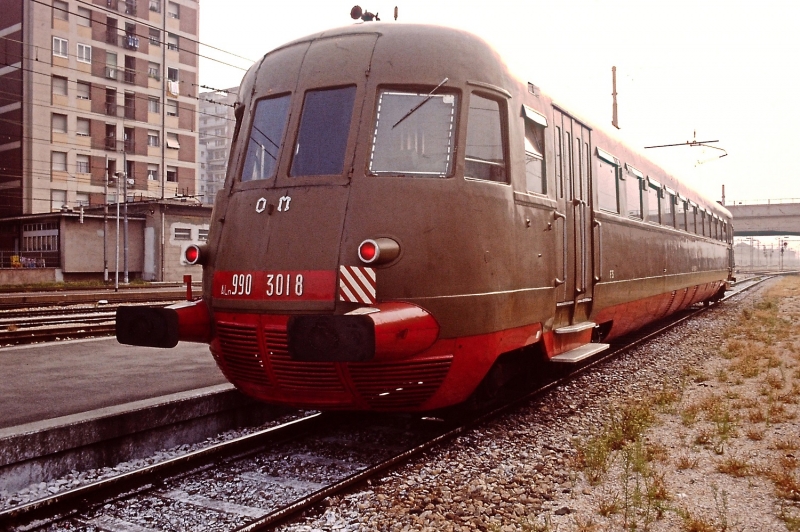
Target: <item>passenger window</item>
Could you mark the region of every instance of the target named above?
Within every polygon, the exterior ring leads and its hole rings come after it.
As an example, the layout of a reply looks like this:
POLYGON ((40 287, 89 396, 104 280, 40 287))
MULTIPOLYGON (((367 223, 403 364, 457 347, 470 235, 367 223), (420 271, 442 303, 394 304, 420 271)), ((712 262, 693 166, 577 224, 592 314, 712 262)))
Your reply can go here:
POLYGON ((288 114, 290 99, 290 95, 285 95, 261 100, 257 102, 252 125, 243 169, 240 181, 260 180, 274 178, 277 166, 277 160, 282 142, 288 114))
POLYGON ((698 211, 696 206, 691 205, 688 212, 689 220, 689 231, 695 234, 698 234, 698 211))
POLYGON ((468 117, 465 156, 465 177, 507 183, 507 178, 504 144, 503 124, 500 102, 486 98, 473 93, 470 98, 468 117))
POLYGON ((687 230, 686 221, 686 202, 679 198, 675 207, 676 223, 676 228, 683 230, 687 230))
POLYGON ((528 108, 524 108, 526 116, 525 123, 525 151, 526 187, 527 191, 542 194, 547 194, 547 186, 544 157, 544 128, 546 125, 545 117, 528 108))
POLYGON ((336 89, 320 89, 307 92, 304 99, 302 115, 290 173, 292 177, 342 174, 356 89, 355 85, 336 89))
POLYGON ((647 184, 648 214, 647 221, 657 224, 661 224, 661 212, 660 205, 661 193, 660 186, 652 182, 647 184))
POLYGON ((627 216, 633 218, 642 219, 642 205, 641 194, 642 188, 641 184, 643 175, 630 165, 626 165, 627 169, 625 177, 625 183, 627 216))
POLYGON ((675 221, 673 215, 673 211, 675 203, 675 195, 671 193, 665 193, 662 211, 662 222, 664 226, 674 227, 675 221))
POLYGON ((597 177, 598 199, 598 208, 608 212, 619 213, 619 179, 621 172, 618 160, 610 154, 598 148, 597 150, 598 158, 598 172, 597 177))
POLYGON ((379 95, 375 128, 369 166, 370 173, 374 175, 395 175, 429 177, 445 177, 451 174, 453 158, 456 108, 457 104, 456 94, 433 95, 384 90, 379 95))

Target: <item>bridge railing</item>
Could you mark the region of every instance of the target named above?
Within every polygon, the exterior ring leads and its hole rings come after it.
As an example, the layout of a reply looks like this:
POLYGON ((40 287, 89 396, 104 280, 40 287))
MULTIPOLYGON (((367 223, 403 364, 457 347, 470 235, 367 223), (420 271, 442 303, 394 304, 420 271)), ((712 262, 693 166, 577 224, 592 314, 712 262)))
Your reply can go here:
POLYGON ((746 200, 726 201, 725 206, 750 205, 762 205, 781 204, 800 203, 800 198, 780 198, 778 199, 770 199, 750 200, 746 200))

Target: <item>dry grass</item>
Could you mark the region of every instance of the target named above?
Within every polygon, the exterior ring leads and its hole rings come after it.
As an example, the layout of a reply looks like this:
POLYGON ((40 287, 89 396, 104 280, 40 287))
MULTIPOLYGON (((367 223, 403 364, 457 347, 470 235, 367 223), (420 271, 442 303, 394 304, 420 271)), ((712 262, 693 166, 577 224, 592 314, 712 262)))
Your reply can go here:
MULTIPOLYGON (((680 516, 682 530, 689 532, 721 532, 743 528, 729 522, 728 494, 713 485, 714 478, 743 479, 749 488, 763 489, 765 479, 771 483, 781 511, 764 517, 781 520, 788 530, 800 532, 800 464, 794 455, 800 448, 794 429, 787 433, 786 426, 797 418, 797 406, 800 402, 800 312, 782 313, 782 298, 788 294, 800 303, 800 280, 799 276, 783 279, 764 294, 763 300, 741 310, 728 329, 720 331, 722 340, 716 358, 709 359, 708 364, 687 364, 682 368, 680 385, 663 383, 640 401, 631 401, 613 409, 608 422, 597 434, 578 443, 578 463, 590 483, 603 486, 595 504, 597 519, 604 518, 603 530, 649 530, 665 512, 680 516), (678 427, 676 437, 668 441, 648 436, 650 428, 661 419, 680 422, 686 429, 678 427), (711 483, 714 505, 697 506, 697 495, 704 490, 708 496, 709 486, 690 488, 687 479, 696 479, 698 474, 711 483), (678 496, 684 502, 674 503, 669 487, 686 486, 678 496), (751 460, 751 449, 758 444, 758 457, 751 460)), ((582 530, 596 530, 596 523, 590 519, 583 524, 575 523, 582 530)), ((742 493, 737 493, 737 513, 748 512, 741 505, 742 493)))

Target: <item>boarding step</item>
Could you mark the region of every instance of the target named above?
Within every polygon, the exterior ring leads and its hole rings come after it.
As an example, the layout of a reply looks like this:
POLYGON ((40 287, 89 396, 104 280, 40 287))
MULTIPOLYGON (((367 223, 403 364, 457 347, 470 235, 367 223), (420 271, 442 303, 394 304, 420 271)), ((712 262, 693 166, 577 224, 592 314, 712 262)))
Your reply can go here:
POLYGON ((597 343, 589 343, 550 358, 551 362, 566 364, 576 364, 609 348, 611 344, 597 343))
POLYGON ((571 325, 561 327, 554 329, 554 333, 559 335, 564 334, 570 334, 579 332, 596 327, 596 323, 589 321, 585 321, 587 322, 583 322, 571 325))

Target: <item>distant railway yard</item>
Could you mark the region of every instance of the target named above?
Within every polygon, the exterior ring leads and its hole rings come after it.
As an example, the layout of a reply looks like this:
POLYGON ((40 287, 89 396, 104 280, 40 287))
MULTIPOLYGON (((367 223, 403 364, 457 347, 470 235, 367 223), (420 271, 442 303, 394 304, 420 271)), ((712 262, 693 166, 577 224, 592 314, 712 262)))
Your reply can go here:
MULTIPOLYGON (((495 411, 433 415, 377 416, 373 414, 328 414, 261 407, 259 420, 239 429, 217 431, 192 444, 186 443, 93 469, 74 465, 60 476, 18 486, 19 471, 0 490, 0 527, 16 530, 294 530, 631 530, 795 530, 799 529, 796 414, 798 366, 796 324, 800 316, 800 277, 788 276, 757 284, 759 276, 738 286, 752 288, 704 310, 696 306, 669 326, 664 323, 614 344, 614 354, 585 371, 543 379, 512 404, 495 411)), ((253 410, 252 402, 234 407, 253 410)), ((147 440, 146 431, 132 438, 147 440)))

